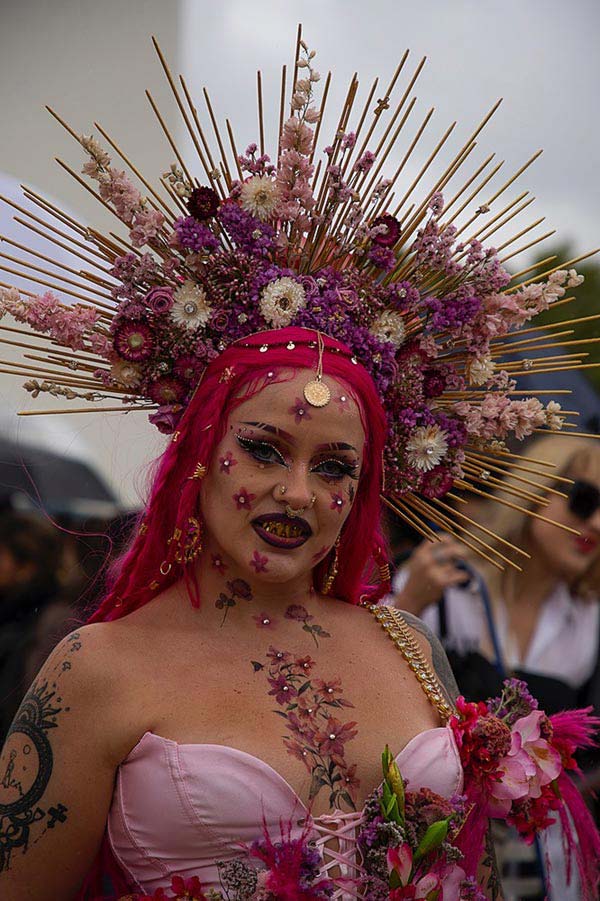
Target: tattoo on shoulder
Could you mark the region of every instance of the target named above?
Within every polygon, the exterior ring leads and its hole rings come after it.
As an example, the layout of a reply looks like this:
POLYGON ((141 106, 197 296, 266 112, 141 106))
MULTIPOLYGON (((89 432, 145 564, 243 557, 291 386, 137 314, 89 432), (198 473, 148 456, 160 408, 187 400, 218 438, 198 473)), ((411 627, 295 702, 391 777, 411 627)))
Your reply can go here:
POLYGON ((409 626, 415 631, 426 638, 431 648, 432 666, 449 703, 453 704, 460 693, 456 680, 451 668, 445 651, 439 639, 423 621, 414 615, 405 611, 401 611, 403 617, 409 626))
POLYGON ((47 831, 66 821, 68 808, 58 799, 45 794, 53 772, 54 758, 51 738, 53 729, 59 728, 64 714, 69 712, 70 708, 62 705, 60 683, 73 666, 73 658, 82 647, 81 634, 76 631, 67 637, 60 653, 45 668, 43 677, 36 679, 25 696, 10 728, 0 755, 0 873, 10 868, 12 855, 18 848, 24 855, 32 843, 36 844, 47 831))

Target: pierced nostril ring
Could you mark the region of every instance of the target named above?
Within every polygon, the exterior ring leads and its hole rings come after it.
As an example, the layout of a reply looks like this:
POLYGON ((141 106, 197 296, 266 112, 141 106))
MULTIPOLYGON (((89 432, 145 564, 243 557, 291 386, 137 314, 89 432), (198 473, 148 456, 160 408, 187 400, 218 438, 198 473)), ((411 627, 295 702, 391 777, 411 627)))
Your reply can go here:
POLYGON ((316 500, 316 495, 317 494, 313 493, 311 499, 310 508, 314 507, 316 500))

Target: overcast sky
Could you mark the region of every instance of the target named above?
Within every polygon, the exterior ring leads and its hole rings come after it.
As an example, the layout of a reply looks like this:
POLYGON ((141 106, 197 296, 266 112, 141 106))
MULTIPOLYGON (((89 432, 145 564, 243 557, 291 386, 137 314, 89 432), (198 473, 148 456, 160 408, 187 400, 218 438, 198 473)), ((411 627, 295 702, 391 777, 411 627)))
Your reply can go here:
MULTIPOLYGON (((240 147, 256 136, 253 72, 259 65, 272 92, 267 108, 275 116, 280 65, 291 58, 297 21, 303 22, 305 40, 318 52, 317 67, 324 75, 329 68, 335 74, 329 109, 338 109, 348 82, 355 69, 359 74, 364 97, 375 75, 382 76, 380 85, 387 81, 406 47, 412 52, 404 71, 411 73, 422 55, 429 59, 415 89, 420 105, 405 133, 411 138, 429 106, 437 108, 409 174, 415 171, 453 119, 459 120, 451 146, 453 151, 500 96, 505 100, 484 134, 473 159, 481 162, 494 149, 506 163, 498 178, 505 180, 536 150, 544 147, 544 154, 521 179, 518 190, 529 189, 538 198, 532 211, 523 215, 522 226, 545 214, 546 221, 535 234, 557 227, 561 235, 572 240, 579 251, 600 245, 599 188, 600 125, 598 116, 600 4, 597 0, 427 0, 409 3, 404 0, 303 0, 299 4, 281 0, 221 0, 217 3, 182 0, 181 65, 196 89, 206 83, 219 114, 232 117, 240 147)), ((403 91, 408 78, 402 77, 397 90, 403 91)))

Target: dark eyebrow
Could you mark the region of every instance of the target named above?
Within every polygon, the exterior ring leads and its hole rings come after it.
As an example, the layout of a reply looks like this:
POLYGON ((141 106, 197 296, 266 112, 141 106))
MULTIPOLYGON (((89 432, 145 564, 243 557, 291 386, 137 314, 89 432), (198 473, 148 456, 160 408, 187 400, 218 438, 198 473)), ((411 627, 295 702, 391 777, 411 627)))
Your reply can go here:
POLYGON ((334 452, 337 451, 353 451, 356 453, 358 453, 355 447, 349 444, 341 442, 334 443, 324 444, 319 445, 316 449, 317 452, 326 451, 334 452))
POLYGON ((288 433, 284 430, 267 423, 253 422, 242 422, 242 425, 247 425, 256 428, 283 438, 290 443, 295 444, 295 440, 293 436, 288 433))

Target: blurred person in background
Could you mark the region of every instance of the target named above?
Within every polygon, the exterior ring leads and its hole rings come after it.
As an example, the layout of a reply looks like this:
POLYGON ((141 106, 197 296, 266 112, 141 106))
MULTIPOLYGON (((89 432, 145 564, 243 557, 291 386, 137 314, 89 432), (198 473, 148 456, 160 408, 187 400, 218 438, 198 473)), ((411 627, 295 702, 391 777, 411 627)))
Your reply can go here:
MULTIPOLYGON (((394 578, 392 603, 417 615, 441 638, 462 693, 470 700, 479 700, 499 694, 503 679, 511 675, 525 680, 547 713, 592 704, 600 711, 600 443, 574 437, 552 436, 533 441, 524 453, 523 466, 544 471, 537 460, 554 464, 547 478, 521 472, 524 477, 546 484, 551 490, 548 505, 536 508, 544 517, 579 531, 579 536, 558 529, 555 525, 496 502, 482 519, 496 534, 527 552, 531 558, 519 557, 520 573, 510 566, 501 572, 484 560, 470 561, 467 549, 449 535, 441 536, 441 543, 422 542, 394 578), (572 485, 559 479, 573 479, 572 485)), ((503 880, 506 900, 539 897, 539 880, 522 879, 527 870, 527 854, 508 841, 499 855, 505 874, 511 869, 507 861, 522 857, 524 864, 520 879, 503 880)), ((554 872, 552 901, 578 901, 578 889, 561 886, 554 872)), ((586 783, 593 788, 599 784, 597 759, 587 759, 586 783)), ((560 832, 547 847, 555 872, 560 866, 560 832)), ((520 506, 534 509, 525 499, 516 499, 520 506)), ((535 871, 535 862, 529 858, 530 871, 535 871)), ((506 499, 515 503, 515 498, 505 494, 506 499)))
POLYGON ((60 592, 61 535, 38 516, 4 510, 0 515, 0 733, 5 736, 36 666, 35 662, 28 666, 28 654, 52 625, 64 620, 67 607, 62 603, 60 613, 57 607, 50 611, 50 604, 56 600, 60 592))

